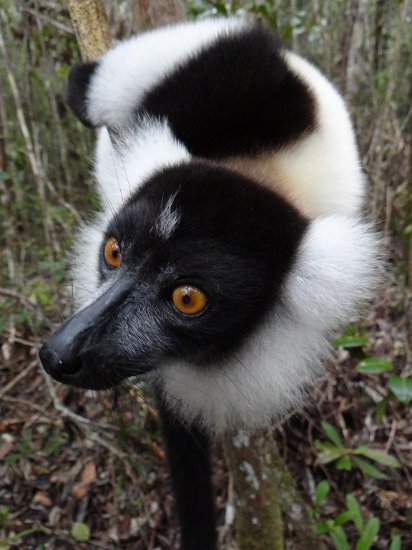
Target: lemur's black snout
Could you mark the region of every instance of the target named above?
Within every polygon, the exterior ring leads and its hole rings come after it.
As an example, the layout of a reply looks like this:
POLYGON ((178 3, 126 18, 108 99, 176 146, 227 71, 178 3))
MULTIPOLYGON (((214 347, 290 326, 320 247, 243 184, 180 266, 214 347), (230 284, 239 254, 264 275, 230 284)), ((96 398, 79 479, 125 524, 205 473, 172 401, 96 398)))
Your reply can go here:
MULTIPOLYGON (((69 318, 53 333, 39 351, 39 357, 42 364, 47 373, 60 382, 86 387, 91 384, 86 381, 91 375, 89 369, 105 363, 106 348, 103 344, 96 345, 101 328, 107 324, 115 310, 127 296, 135 283, 135 279, 130 274, 124 274, 94 302, 69 318)), ((101 385, 97 380, 92 386, 101 385)))

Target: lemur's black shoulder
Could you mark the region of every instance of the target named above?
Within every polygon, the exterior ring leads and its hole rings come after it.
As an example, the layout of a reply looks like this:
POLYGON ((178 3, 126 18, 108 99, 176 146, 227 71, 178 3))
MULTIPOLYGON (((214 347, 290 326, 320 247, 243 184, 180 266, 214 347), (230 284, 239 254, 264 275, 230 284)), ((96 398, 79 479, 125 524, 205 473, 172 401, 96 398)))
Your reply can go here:
POLYGON ((267 27, 256 23, 247 25, 236 34, 225 34, 218 36, 214 42, 203 48, 173 70, 152 89, 146 93, 137 111, 167 118, 176 137, 183 142, 193 155, 218 158, 240 155, 254 155, 260 152, 284 147, 312 129, 316 123, 315 104, 313 96, 305 83, 287 66, 279 41, 267 27))

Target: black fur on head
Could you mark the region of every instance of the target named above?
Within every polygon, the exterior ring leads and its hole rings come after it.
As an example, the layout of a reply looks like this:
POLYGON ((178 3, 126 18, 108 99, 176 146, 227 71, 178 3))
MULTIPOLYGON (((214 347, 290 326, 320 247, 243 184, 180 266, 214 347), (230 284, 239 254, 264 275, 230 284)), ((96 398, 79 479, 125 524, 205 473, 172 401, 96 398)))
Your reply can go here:
MULTIPOLYGON (((183 360, 202 368, 221 360, 236 349, 264 318, 279 296, 286 273, 290 270, 299 244, 307 226, 306 220, 291 206, 278 196, 237 173, 204 162, 193 162, 165 169, 155 175, 125 204, 108 225, 100 256, 100 275, 102 285, 115 295, 107 298, 108 308, 98 307, 98 318, 94 323, 90 320, 94 315, 93 304, 79 314, 88 319, 89 327, 81 326, 81 332, 70 346, 75 351, 74 366, 66 359, 66 367, 49 368, 53 375, 63 381, 84 387, 108 387, 124 378, 175 360, 183 360), (171 300, 173 289, 182 284, 190 284, 202 290, 208 297, 208 306, 202 314, 190 317, 178 313, 171 300), (121 266, 116 269, 108 267, 103 254, 104 242, 111 237, 122 243, 123 258, 121 266), (121 287, 118 293, 114 290, 119 283, 121 287)), ((53 341, 45 346, 53 348, 53 341)))

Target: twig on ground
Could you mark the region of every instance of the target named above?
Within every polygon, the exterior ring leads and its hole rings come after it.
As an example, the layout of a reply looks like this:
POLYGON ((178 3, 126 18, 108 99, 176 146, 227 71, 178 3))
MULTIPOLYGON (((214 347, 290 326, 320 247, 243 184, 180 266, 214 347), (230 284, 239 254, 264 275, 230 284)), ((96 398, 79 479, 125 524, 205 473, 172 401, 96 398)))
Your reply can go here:
POLYGON ((39 413, 45 417, 49 419, 53 416, 49 413, 42 407, 30 401, 20 398, 5 396, 5 395, 1 397, 3 401, 7 402, 20 404, 26 406, 35 411, 39 413))
POLYGON ((30 362, 29 364, 26 368, 17 375, 5 386, 1 389, 0 394, 0 399, 2 399, 6 394, 9 391, 22 379, 26 376, 29 371, 37 364, 37 360, 30 362))
POLYGON ((65 406, 60 400, 57 395, 52 381, 45 371, 41 368, 42 373, 46 382, 47 387, 53 402, 54 407, 63 417, 73 422, 80 430, 84 434, 86 438, 100 445, 105 448, 122 462, 125 468, 126 473, 133 482, 136 482, 136 477, 133 473, 127 460, 128 454, 121 451, 103 437, 93 430, 104 430, 108 428, 114 430, 117 428, 113 425, 97 423, 87 418, 81 416, 75 413, 65 406))

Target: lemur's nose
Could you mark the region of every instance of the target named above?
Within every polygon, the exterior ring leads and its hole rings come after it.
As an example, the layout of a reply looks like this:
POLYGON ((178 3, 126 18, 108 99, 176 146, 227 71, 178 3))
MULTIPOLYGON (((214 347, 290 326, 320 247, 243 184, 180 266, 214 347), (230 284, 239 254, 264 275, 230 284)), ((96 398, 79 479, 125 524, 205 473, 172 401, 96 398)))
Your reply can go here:
POLYGON ((39 350, 39 357, 43 367, 49 375, 58 380, 59 380, 66 375, 74 374, 79 368, 80 362, 77 363, 69 360, 63 354, 59 354, 56 350, 49 346, 47 341, 39 350))
POLYGON ((69 318, 53 333, 39 351, 39 358, 46 372, 58 381, 70 383, 70 377, 84 367, 82 359, 86 357, 90 359, 96 351, 90 347, 91 335, 103 327, 110 319, 114 310, 125 298, 135 283, 135 278, 126 272, 118 279, 94 302, 69 318))

